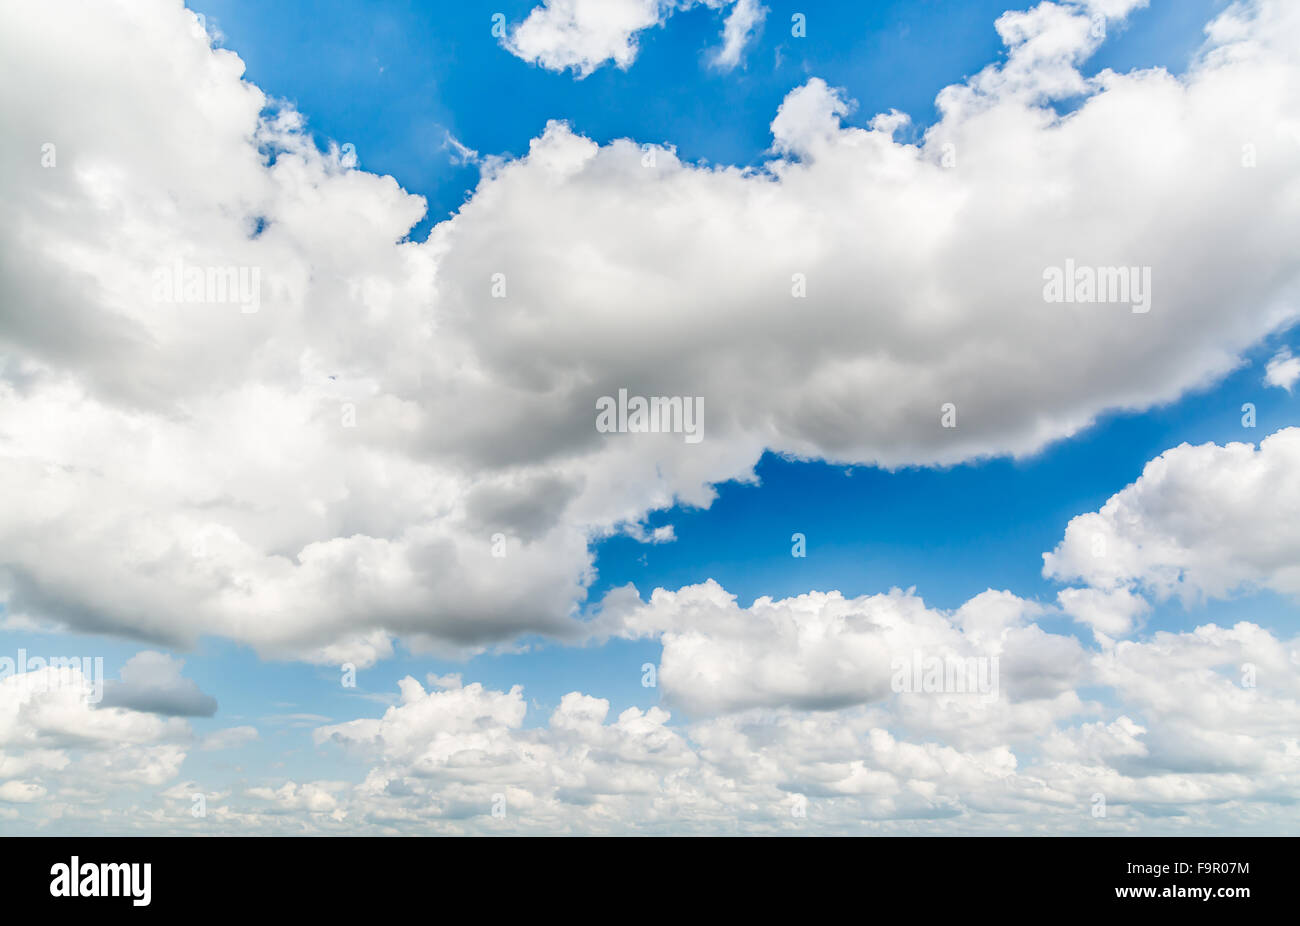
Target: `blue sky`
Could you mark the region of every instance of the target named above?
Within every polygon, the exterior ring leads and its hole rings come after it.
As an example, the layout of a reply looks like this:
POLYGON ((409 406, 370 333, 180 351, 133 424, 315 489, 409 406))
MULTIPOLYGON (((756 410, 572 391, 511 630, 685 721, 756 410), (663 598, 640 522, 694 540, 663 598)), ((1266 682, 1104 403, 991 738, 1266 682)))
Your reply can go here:
MULTIPOLYGON (((605 63, 584 79, 520 59, 491 36, 493 12, 515 27, 529 15, 535 0, 463 5, 414 2, 193 0, 221 47, 244 61, 243 79, 300 112, 318 149, 353 144, 359 172, 392 176, 402 189, 425 198, 428 210, 407 238, 417 244, 474 198, 484 157, 521 158, 553 119, 601 146, 620 138, 672 146, 685 163, 759 168, 774 157, 772 119, 792 92, 818 77, 856 103, 843 124, 864 128, 875 114, 897 109, 912 116, 894 139, 918 145, 941 116, 934 97, 1009 55, 993 24, 1008 2, 767 3, 766 19, 733 70, 711 65, 723 19, 718 10, 696 5, 639 34, 636 60, 626 70, 605 63), (790 36, 791 15, 808 9, 807 38, 790 36)), ((647 544, 625 533, 593 533, 594 574, 578 611, 582 620, 599 620, 601 598, 630 582, 645 601, 653 589, 676 590, 714 580, 747 609, 756 600, 838 590, 847 598, 912 588, 928 607, 950 613, 987 589, 1004 590, 1046 608, 1037 625, 1092 652, 1101 647, 1088 626, 1056 608, 1056 594, 1071 583, 1043 576, 1043 554, 1058 547, 1072 518, 1096 510, 1139 477, 1148 461, 1181 444, 1253 442, 1300 422, 1296 392, 1264 382, 1269 361, 1300 348, 1289 321, 1248 342, 1228 374, 1210 373, 1171 402, 1104 403, 1090 426, 1017 457, 1000 448, 951 465, 841 465, 767 449, 754 461, 754 480, 721 480, 708 507, 678 504, 645 512, 645 527, 672 526, 673 541, 647 544), (1242 403, 1256 406, 1257 427, 1242 427, 1242 403), (806 536, 807 557, 790 555, 794 533, 806 536)), ((95 634, 83 627, 25 624, 0 630, 4 652, 103 654, 110 680, 142 649, 161 649, 184 661, 183 676, 220 702, 216 716, 187 718, 196 740, 229 727, 256 726, 260 737, 231 749, 189 749, 177 779, 234 802, 251 788, 279 788, 284 781, 360 781, 373 761, 312 737, 317 727, 385 715, 403 678, 451 674, 500 692, 520 684, 531 707, 523 727, 541 727, 572 690, 608 700, 611 719, 630 706, 645 710, 665 704, 661 689, 642 686, 642 665, 660 663, 664 644, 653 636, 570 644, 530 631, 460 657, 415 651, 399 637, 394 655, 359 668, 357 688, 342 687, 335 663, 274 656, 242 640, 201 627, 192 648, 167 649, 145 633, 95 634)), ((1226 6, 1209 0, 1155 0, 1111 25, 1105 43, 1081 65, 1082 75, 1160 67, 1181 76, 1205 40, 1204 25, 1226 6)), ((1155 596, 1135 638, 1250 620, 1284 642, 1300 636, 1300 617, 1286 592, 1266 583, 1225 598, 1155 596)), ((667 725, 683 729, 702 718, 684 698, 667 725)), ((1120 699, 1102 688, 1080 687, 1119 712, 1120 699)), ((1040 752, 1033 739, 1012 747, 1026 761, 1040 752)), ((1083 100, 1067 97, 1050 101, 1064 115, 1083 100)))

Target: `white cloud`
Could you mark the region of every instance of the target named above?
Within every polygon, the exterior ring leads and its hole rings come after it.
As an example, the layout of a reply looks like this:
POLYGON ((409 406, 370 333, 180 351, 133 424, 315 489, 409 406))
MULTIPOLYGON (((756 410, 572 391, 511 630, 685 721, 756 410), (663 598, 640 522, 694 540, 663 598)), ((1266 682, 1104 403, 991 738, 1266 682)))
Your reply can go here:
POLYGON ((465 145, 448 131, 442 147, 450 152, 449 157, 453 164, 477 164, 481 159, 479 152, 465 145))
MULTIPOLYGON (((1024 667, 1040 656, 1070 683, 1069 696, 987 704, 893 692, 881 703, 844 705, 834 709, 753 708, 679 725, 661 708, 629 708, 612 718, 607 700, 572 691, 542 724, 530 723, 522 688, 500 691, 445 679, 431 692, 409 677, 400 682, 400 702, 382 715, 319 728, 317 743, 342 747, 370 768, 359 781, 281 781, 210 795, 207 818, 196 822, 188 812, 198 784, 180 781, 118 816, 59 800, 40 800, 36 791, 54 781, 49 773, 28 773, 0 793, 4 800, 36 798, 24 811, 35 821, 71 815, 85 828, 226 832, 658 833, 662 832, 827 833, 1141 833, 1218 831, 1281 832, 1294 825, 1300 763, 1294 732, 1300 717, 1300 683, 1292 653, 1300 640, 1283 641, 1251 623, 1170 633, 1088 654, 1081 664, 1061 674, 1055 643, 1039 644, 1036 657, 1012 641, 1025 627, 994 615, 1007 601, 984 601, 954 622, 1004 640, 1003 665, 1024 667), (1087 686, 1107 692, 1107 705, 1081 701, 1072 689, 1087 686), (1092 816, 1096 793, 1106 795, 1107 817, 1092 816), (1242 676, 1243 665, 1252 667, 1251 688, 1242 676)), ((826 669, 813 650, 787 661, 815 680, 826 669)), ((792 617, 812 636, 828 623, 809 606, 792 617)), ((115 753, 101 752, 85 767, 99 771, 115 753)), ((151 771, 151 788, 176 778, 151 771)), ((789 642, 774 638, 770 651, 777 655, 789 642)), ((1043 634, 1076 650, 1072 638, 1043 634)), ((821 602, 835 612, 835 595, 821 602)))
POLYGON ((725 20, 722 36, 723 42, 713 57, 713 64, 719 68, 730 69, 739 64, 746 46, 753 38, 756 31, 762 23, 769 10, 758 0, 736 0, 725 20))
MULTIPOLYGON (((950 614, 929 609, 915 594, 895 589, 887 594, 846 599, 837 592, 812 593, 778 601, 763 596, 746 609, 714 581, 672 592, 658 588, 644 605, 630 588, 611 593, 604 601, 596 631, 634 638, 652 636, 664 644, 658 677, 666 702, 697 717, 758 707, 788 707, 817 710, 888 700, 898 664, 912 665, 914 655, 943 659, 998 658, 1018 644, 1038 645, 1026 632, 1041 607, 1005 592, 986 591, 950 614)), ((1034 664, 1024 691, 1016 674, 990 679, 1002 689, 989 694, 1017 700, 1057 694, 1077 672, 1081 652, 1065 638, 1056 638, 1068 651, 1058 652, 1055 672, 1022 650, 1016 654, 1034 664), (1056 674, 1064 683, 1043 685, 1042 671, 1056 674)))
POLYGON ((730 70, 740 62, 744 50, 768 11, 756 0, 543 0, 524 20, 503 38, 502 45, 517 57, 553 71, 572 69, 578 79, 584 78, 609 61, 622 70, 628 69, 637 58, 639 34, 653 27, 662 27, 675 12, 703 5, 715 10, 731 8, 724 21, 721 45, 712 56, 714 66, 730 70))
POLYGON ((7 780, 0 784, 0 801, 11 803, 29 803, 37 801, 45 797, 46 793, 45 789, 38 784, 14 780, 7 780))
POLYGON ((585 77, 608 60, 624 70, 631 66, 637 54, 637 35, 644 30, 663 23, 674 10, 673 0, 544 0, 509 35, 504 44, 516 56, 551 70, 561 71, 571 67, 578 77, 585 77))
POLYGON ((1300 357, 1293 357, 1289 348, 1283 348, 1267 363, 1264 381, 1269 385, 1283 388, 1290 392, 1300 377, 1300 357))
MULTIPOLYGON (((523 689, 494 690, 455 675, 430 676, 431 691, 409 676, 398 683, 399 701, 379 716, 316 727, 317 745, 341 747, 369 768, 360 780, 262 782, 214 798, 201 825, 186 815, 195 784, 181 782, 129 811, 129 821, 70 804, 81 790, 134 781, 156 789, 176 779, 188 730, 182 721, 113 708, 89 709, 77 684, 53 690, 34 672, 0 681, 0 799, 22 809, 28 824, 71 816, 82 826, 219 832, 832 833, 1020 832, 1036 833, 1280 832, 1295 825, 1300 762, 1295 732, 1300 721, 1300 637, 1287 640, 1249 622, 1119 641, 1146 606, 1126 585, 1064 590, 1062 608, 1098 633, 1096 649, 1038 625, 1051 611, 1007 592, 985 591, 952 611, 932 609, 910 590, 856 598, 820 591, 778 601, 762 597, 745 609, 722 586, 709 582, 640 600, 630 587, 608 594, 592 634, 656 639, 664 646, 656 681, 666 706, 689 716, 675 719, 664 707, 630 707, 611 719, 609 701, 578 692, 567 693, 545 723, 531 723, 523 689), (895 669, 917 656, 997 659, 994 694, 899 689, 895 669), (1098 793, 1106 798, 1107 816, 1092 816, 1098 793)), ((1200 452, 1212 465, 1189 484, 1244 485, 1265 494, 1296 471, 1273 456, 1300 431, 1275 434, 1260 447, 1177 447, 1151 463, 1129 493, 1150 503, 1125 509, 1148 519, 1198 510, 1181 497, 1154 504, 1151 477, 1177 471, 1200 452)), ((203 748, 236 746, 257 736, 250 726, 217 731, 203 748)))
POLYGON ((93 691, 91 680, 83 677, 78 669, 45 668, 0 678, 0 801, 29 805, 27 821, 38 822, 62 813, 67 802, 95 805, 112 796, 153 802, 152 790, 175 777, 186 755, 185 746, 192 734, 186 721, 115 707, 96 707, 88 697, 93 691))
POLYGON ((338 801, 332 792, 339 790, 340 786, 336 784, 314 782, 301 784, 290 781, 277 789, 255 787, 248 790, 249 796, 273 803, 279 809, 285 811, 304 811, 309 814, 324 814, 336 819, 342 819, 338 801))
POLYGON ((102 705, 106 707, 124 707, 132 710, 172 716, 197 716, 210 717, 217 712, 217 700, 202 692, 194 681, 182 677, 181 670, 185 661, 154 651, 143 651, 132 657, 121 667, 121 681, 110 681, 105 684, 102 705))
POLYGON ((1058 592, 1058 600, 1062 609, 1076 620, 1089 626, 1098 634, 1107 638, 1126 636, 1134 629, 1137 619, 1151 608, 1145 599, 1125 588, 1100 589, 1088 588, 1067 588, 1058 592))
MULTIPOLYGON (((1265 438, 1258 446, 1248 443, 1179 445, 1146 464, 1138 481, 1112 496, 1100 510, 1072 518, 1058 547, 1044 556, 1044 575, 1064 581, 1080 579, 1097 590, 1141 590, 1162 598, 1175 594, 1188 599, 1224 598, 1239 590, 1266 589, 1288 595, 1300 595, 1300 501, 1300 428, 1285 428, 1265 438)), ((1107 632, 1121 632, 1119 625, 1094 625, 1107 632)))
POLYGON ((24 6, 0 36, 13 79, 0 85, 0 115, 13 142, 0 153, 0 354, 0 477, 12 492, 0 515, 0 591, 9 621, 60 625, 183 647, 207 633, 249 644, 265 655, 362 664, 390 656, 395 637, 418 649, 462 653, 530 632, 576 640, 592 566, 589 544, 677 501, 707 506, 719 481, 749 478, 762 450, 891 467, 1030 453, 1087 425, 1103 410, 1163 403, 1232 369, 1246 348, 1294 319, 1300 204, 1275 192, 1289 181, 1289 160, 1262 157, 1252 172, 1236 166, 1242 138, 1274 144, 1273 128, 1300 104, 1300 11, 1282 2, 1230 9, 1186 80, 1156 70, 1084 79, 1074 68, 1096 44, 1085 8, 1044 6, 999 21, 1011 49, 1005 62, 940 95, 941 120, 917 147, 893 141, 894 114, 847 128, 848 100, 816 79, 790 93, 773 120, 774 160, 759 170, 688 165, 663 148, 650 168, 632 140, 600 146, 553 122, 518 161, 489 160, 475 196, 424 243, 398 243, 425 208, 393 180, 350 168, 342 152, 317 152, 290 109, 260 119, 267 98, 240 78, 242 62, 191 34, 192 17, 173 2, 56 2, 24 6), (1041 272, 1069 257, 1091 264, 1152 265, 1155 293, 1149 315, 1114 306, 1044 304, 1041 272), (687 445, 676 435, 596 433, 594 401, 625 386, 637 394, 704 397, 704 441, 687 445), (154 301, 153 274, 176 263, 261 269, 261 308, 154 301), (1084 90, 1091 95, 1065 118, 1041 104, 1047 96, 1084 90), (958 428, 940 427, 940 407, 956 404, 958 428), (57 167, 40 166, 44 143, 57 145, 57 167), (794 274, 803 274, 807 298, 793 299, 794 274), (493 298, 493 274, 502 274, 506 298, 493 298))
MULTIPOLYGON (((1017 624, 1000 630, 1004 663, 1021 679, 1040 655, 1070 686, 1054 698, 976 706, 916 693, 891 693, 879 704, 846 704, 827 711, 756 707, 680 725, 662 708, 630 708, 611 719, 609 702, 577 692, 566 694, 545 724, 529 724, 523 690, 495 691, 476 684, 427 691, 410 677, 400 682, 401 702, 381 716, 320 728, 317 742, 337 744, 371 765, 363 781, 257 787, 231 805, 232 818, 323 832, 745 832, 953 832, 1132 833, 1212 831, 1227 824, 1239 830, 1280 833, 1296 822, 1293 796, 1300 787, 1300 755, 1293 735, 1300 716, 1300 682, 1288 651, 1296 647, 1247 622, 1228 629, 1212 625, 1092 652, 1062 673, 1058 645, 1083 657, 1076 641, 1017 624), (1057 641, 1030 648, 1014 645, 1014 635, 1028 631, 1057 641), (1108 705, 1080 701, 1074 686, 1107 691, 1108 705), (1098 792, 1107 799, 1106 817, 1091 814, 1098 792), (1252 688, 1240 673, 1243 663, 1253 667, 1252 688)), ((814 647, 787 656, 788 638, 770 639, 767 653, 806 681, 835 691, 840 682, 814 647)), ((836 596, 781 603, 806 637, 816 637, 841 613, 836 596)), ((717 630, 705 612, 720 603, 682 595, 657 605, 655 618, 703 619, 707 634, 717 630)), ((980 602, 956 623, 994 631, 998 601, 980 602)), ((740 647, 736 655, 770 681, 740 647)), ((768 629, 763 605, 753 615, 768 629)))

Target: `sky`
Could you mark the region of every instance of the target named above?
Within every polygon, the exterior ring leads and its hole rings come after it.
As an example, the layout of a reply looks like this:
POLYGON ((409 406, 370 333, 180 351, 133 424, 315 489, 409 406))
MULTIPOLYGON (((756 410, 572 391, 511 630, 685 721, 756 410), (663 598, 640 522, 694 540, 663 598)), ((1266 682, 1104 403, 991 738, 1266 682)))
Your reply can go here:
POLYGON ((16 74, 0 91, 5 128, 0 320, 0 833, 1295 834, 1300 793, 1300 254, 1300 12, 1287 2, 825 3, 532 0, 492 4, 60 0, 5 8, 0 53, 16 74), (602 430, 599 401, 620 393, 700 401, 699 435, 602 430), (1133 268, 1127 298, 1059 300, 1047 292, 1053 267, 1133 268), (899 676, 934 659, 952 672, 935 686, 899 676), (70 675, 23 661, 86 658, 70 675))

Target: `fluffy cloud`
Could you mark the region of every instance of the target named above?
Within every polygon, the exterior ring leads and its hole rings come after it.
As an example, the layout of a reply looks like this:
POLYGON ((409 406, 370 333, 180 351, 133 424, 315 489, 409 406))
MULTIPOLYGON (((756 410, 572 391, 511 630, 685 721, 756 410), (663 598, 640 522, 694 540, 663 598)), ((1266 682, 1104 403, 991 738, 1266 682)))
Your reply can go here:
POLYGON ((757 0, 544 0, 502 40, 504 47, 517 57, 553 71, 572 69, 578 78, 584 78, 609 61, 624 71, 631 66, 638 53, 638 35, 648 29, 663 25, 674 12, 701 5, 716 9, 731 8, 725 20, 721 46, 712 57, 714 65, 728 70, 739 63, 744 49, 767 12, 757 0))
POLYGON ((120 681, 106 682, 102 703, 103 707, 122 707, 137 711, 173 716, 197 716, 210 717, 217 712, 217 700, 202 692, 194 681, 180 676, 184 661, 159 652, 145 651, 135 655, 122 666, 120 681))
MULTIPOLYGON (((409 677, 399 683, 399 702, 380 715, 316 729, 319 746, 344 750, 369 767, 360 780, 270 781, 208 794, 204 818, 190 814, 196 782, 176 782, 176 747, 166 741, 183 733, 183 722, 118 710, 109 730, 65 694, 50 697, 23 675, 2 683, 34 694, 0 697, 10 719, 0 721, 0 800, 33 820, 76 819, 78 827, 203 832, 663 833, 667 832, 838 833, 1014 832, 1063 833, 1197 832, 1231 824, 1240 831, 1279 832, 1296 823, 1294 795, 1300 787, 1300 677, 1296 645, 1249 623, 1210 625, 1083 653, 1077 641, 1025 625, 1023 602, 985 595, 947 617, 964 632, 1001 640, 1008 682, 997 701, 891 690, 875 700, 819 710, 752 706, 682 724, 661 707, 631 708, 611 717, 609 701, 577 692, 566 694, 547 719, 533 723, 520 686, 504 692, 446 677, 431 691, 409 677), (72 806, 73 797, 109 772, 120 786, 136 774, 152 791, 124 810, 72 806), (1049 668, 1055 684, 1031 690, 1035 664, 1049 668), (66 744, 68 735, 89 736, 74 766, 66 744), (1079 701, 1073 688, 1097 690, 1106 703, 1079 701), (1106 800, 1106 817, 1092 815, 1098 793, 1106 800), (1049 639, 1017 640, 1026 632, 1049 639)), ((787 636, 770 639, 769 654, 790 671, 833 692, 847 676, 827 676, 823 652, 812 646, 789 656, 787 636)), ((801 598, 755 609, 780 607, 811 639, 846 611, 836 596, 801 598)), ((726 593, 707 589, 656 604, 641 617, 669 625, 669 611, 718 609, 726 593)))
POLYGON ((177 776, 192 734, 186 721, 115 707, 96 707, 92 702, 93 684, 76 669, 45 668, 0 678, 0 801, 27 805, 31 821, 47 821, 68 811, 70 804, 99 804, 109 797, 126 795, 152 804, 150 789, 157 788, 177 776))
POLYGON ((295 782, 231 797, 230 814, 252 821, 286 815, 315 831, 566 832, 938 832, 1136 833, 1213 831, 1229 824, 1239 831, 1282 832, 1296 821, 1294 796, 1300 788, 1300 638, 1285 640, 1248 621, 1118 643, 1104 636, 1111 620, 1143 610, 1136 596, 1083 589, 1063 598, 1074 617, 1092 625, 1103 645, 1087 650, 1072 636, 1045 631, 1032 619, 1052 616, 1044 608, 1005 592, 984 592, 950 613, 930 609, 910 591, 848 599, 832 591, 739 607, 734 597, 712 582, 639 601, 629 588, 607 596, 596 633, 659 639, 664 649, 656 681, 665 703, 692 716, 684 723, 660 708, 630 708, 611 721, 608 701, 572 691, 544 724, 530 724, 521 687, 498 691, 444 677, 431 692, 409 677, 400 683, 401 702, 382 716, 319 728, 316 740, 341 746, 372 765, 360 784, 324 783, 330 799, 306 809, 295 782), (996 659, 1000 681, 990 699, 963 691, 900 689, 891 672, 918 656, 996 659))
MULTIPOLYGON (((1043 629, 1051 610, 1006 592, 986 591, 950 612, 930 608, 910 590, 849 599, 836 592, 757 600, 746 609, 714 581, 640 600, 631 587, 607 595, 591 635, 656 639, 664 647, 656 679, 665 707, 629 708, 612 718, 607 700, 571 691, 543 723, 533 723, 520 685, 503 692, 453 676, 430 677, 431 691, 409 676, 399 683, 399 702, 380 715, 316 728, 318 746, 339 747, 369 767, 360 781, 271 781, 213 794, 201 822, 188 814, 197 784, 179 783, 128 812, 130 819, 67 807, 77 781, 143 781, 155 788, 177 778, 184 722, 113 708, 90 712, 78 687, 42 686, 36 672, 4 680, 0 696, 0 800, 36 821, 61 816, 91 826, 217 832, 659 833, 664 832, 939 832, 1142 833, 1235 830, 1275 834, 1296 823, 1294 796, 1300 788, 1300 637, 1288 640, 1247 621, 1117 642, 1146 605, 1128 586, 1065 589, 1062 609, 1095 630, 1102 645, 1088 649, 1073 636, 1043 629), (990 689, 898 685, 898 670, 934 658, 995 664, 990 689), (1100 794, 1108 813, 1093 816, 1100 794)), ((1284 485, 1293 470, 1270 456, 1296 437, 1285 430, 1255 447, 1178 447, 1154 461, 1129 492, 1141 497, 1169 457, 1205 451, 1215 466, 1263 455, 1274 463, 1247 479, 1238 468, 1205 485, 1254 484, 1260 493, 1284 485)), ((203 748, 234 746, 257 735, 247 726, 214 733, 203 748)), ((1197 509, 1183 501, 1141 508, 1141 517, 1197 509)))
POLYGON ((290 781, 277 789, 261 788, 251 788, 248 792, 249 796, 270 802, 280 810, 305 812, 309 814, 323 814, 335 819, 342 819, 338 801, 332 792, 341 790, 338 784, 317 782, 302 784, 290 781))
POLYGON ((1286 389, 1289 393, 1300 378, 1300 358, 1292 356, 1291 351, 1285 347, 1277 353, 1267 364, 1264 380, 1268 385, 1286 389))
POLYGON ((999 660, 1014 653, 1012 664, 1001 661, 999 672, 988 677, 990 699, 1005 693, 1013 701, 1060 693, 1078 676, 1083 652, 1067 637, 1046 638, 1029 620, 1043 609, 1006 592, 987 591, 950 614, 931 610, 911 591, 846 599, 837 592, 812 593, 778 601, 763 597, 744 609, 714 581, 673 592, 657 589, 643 605, 630 587, 605 598, 597 631, 632 638, 652 636, 664 644, 657 678, 667 703, 696 716, 733 712, 758 707, 790 707, 805 710, 821 710, 886 700, 896 688, 899 670, 910 670, 915 660, 999 660), (1061 646, 1038 655, 1033 651, 1052 641, 1061 646))
POLYGON ((664 726, 670 715, 659 708, 625 710, 613 723, 606 723, 609 702, 575 692, 565 696, 545 728, 523 729, 527 708, 519 685, 507 692, 491 691, 478 684, 428 692, 410 676, 400 683, 401 702, 376 720, 357 720, 316 730, 317 741, 337 743, 380 762, 355 791, 360 798, 388 808, 385 812, 370 811, 377 822, 414 822, 424 816, 463 820, 487 813, 497 804, 505 815, 528 813, 531 825, 542 824, 561 832, 570 829, 569 808, 587 808, 581 816, 612 826, 618 822, 617 808, 655 800, 666 778, 672 779, 695 764, 696 758, 681 736, 664 726))
POLYGON ((1150 606, 1146 599, 1125 588, 1098 589, 1094 588, 1068 588, 1058 592, 1058 601, 1062 609, 1077 621, 1091 627, 1095 633, 1108 637, 1121 637, 1130 633, 1134 628, 1138 619, 1149 610, 1150 606))
MULTIPOLYGON (((656 681, 665 705, 689 716, 673 726, 668 711, 631 709, 610 724, 608 702, 575 692, 566 696, 545 726, 529 726, 522 690, 494 691, 447 677, 430 693, 409 677, 401 683, 402 703, 382 716, 318 729, 317 741, 338 743, 375 763, 363 783, 336 791, 327 825, 394 832, 432 824, 449 832, 797 831, 840 832, 1020 831, 1029 832, 1183 832, 1223 827, 1278 833, 1300 786, 1300 639, 1287 640, 1247 622, 1119 642, 1149 605, 1127 585, 1062 590, 1062 610, 1094 630, 1102 646, 1086 650, 1076 638, 1039 627, 1049 610, 1005 592, 988 591, 947 613, 929 608, 912 591, 847 599, 835 592, 757 600, 746 609, 714 582, 641 599, 628 587, 607 595, 592 634, 656 639, 664 646, 656 681), (899 690, 896 671, 919 657, 995 660, 992 698, 954 690, 899 690), (1108 814, 1093 818, 1099 794, 1108 814)), ((1143 499, 1193 451, 1209 454, 1205 465, 1175 482, 1202 487, 1244 486, 1262 498, 1285 497, 1294 468, 1286 458, 1297 432, 1282 431, 1255 447, 1177 447, 1153 461, 1128 493, 1143 499), (1258 455, 1264 460, 1257 472, 1242 471, 1258 455)), ((1157 516, 1227 510, 1212 498, 1175 498, 1128 509, 1122 523, 1161 529, 1157 516)), ((1220 527, 1182 542, 1181 548, 1214 560, 1205 538, 1224 532, 1220 527)))
MULTIPOLYGON (((1295 735, 1300 709, 1295 646, 1247 622, 1228 628, 1211 625, 1082 654, 1073 638, 1036 632, 1057 641, 1037 644, 1053 666, 1061 653, 1074 653, 1078 663, 1055 673, 1104 693, 1107 703, 1083 703, 1071 693, 1068 709, 1054 709, 1045 689, 1016 724, 1008 722, 1017 704, 1006 692, 993 704, 914 692, 886 693, 881 700, 807 712, 786 706, 753 707, 680 725, 664 709, 630 708, 612 718, 608 701, 572 691, 543 723, 530 723, 522 688, 500 691, 443 679, 441 690, 428 691, 411 677, 400 682, 400 702, 378 717, 318 728, 317 742, 339 746, 371 766, 361 782, 287 782, 230 794, 208 825, 267 826, 299 831, 591 833, 656 832, 1036 832, 1109 833, 1210 831, 1230 820, 1238 829, 1277 833, 1295 821, 1293 796, 1300 785, 1300 752, 1295 735), (1106 816, 1093 816, 1099 793, 1106 800, 1106 816)), ((831 692, 840 686, 816 648, 789 655, 787 638, 769 642, 769 655, 831 692)), ((1004 618, 1020 606, 1003 601, 1002 616, 993 619, 984 600, 970 619, 1007 641, 1005 665, 1031 664, 1009 635, 1024 625, 1004 618)), ((831 597, 815 604, 804 598, 786 604, 793 619, 813 637, 829 624, 816 610, 842 611, 831 597)), ((683 599, 657 605, 658 617, 683 599)))
MULTIPOLYGON (((1248 443, 1178 445, 1148 463, 1137 481, 1111 497, 1100 510, 1072 518, 1058 547, 1044 556, 1044 575, 1066 581, 1079 579, 1111 598, 1125 590, 1144 591, 1161 598, 1177 594, 1185 599, 1224 598, 1239 590, 1267 589, 1287 595, 1300 595, 1300 522, 1294 515, 1300 508, 1300 428, 1286 428, 1266 437, 1258 446, 1248 443)), ((1122 633, 1132 612, 1125 603, 1115 617, 1093 617, 1089 622, 1108 633, 1122 633)), ((1062 604, 1089 619, 1081 602, 1090 598, 1062 604)))
POLYGON ((241 79, 242 62, 209 44, 178 0, 59 2, 25 6, 0 37, 14 79, 0 86, 0 110, 13 143, 0 152, 0 476, 12 492, 0 515, 0 590, 9 618, 184 646, 209 633, 249 644, 265 655, 361 664, 390 655, 394 636, 416 647, 462 652, 531 632, 575 640, 592 568, 591 539, 642 524, 647 512, 679 502, 708 505, 716 482, 749 478, 762 450, 896 467, 1032 452, 1087 425, 1100 411, 1162 403, 1231 369, 1244 349, 1294 319, 1299 208, 1288 158, 1261 156, 1251 171, 1239 166, 1242 141, 1283 146, 1275 128, 1300 104, 1300 10, 1268 0, 1227 11, 1185 79, 1157 70, 1083 78, 1077 67, 1097 45, 1091 7, 1046 4, 999 20, 1008 58, 939 96, 941 118, 917 146, 895 142, 898 113, 846 127, 847 99, 815 78, 789 94, 772 121, 774 159, 759 169, 693 166, 658 148, 651 167, 630 139, 599 145, 553 122, 518 161, 489 160, 472 200, 421 243, 402 239, 425 210, 421 199, 312 145, 299 117, 241 79), (704 441, 688 444, 677 434, 600 434, 593 426, 596 399, 619 392, 705 398, 704 441), (1153 308, 1042 301, 1043 270, 1066 261, 1153 268, 1153 308), (256 301, 157 288, 189 268, 260 271, 256 301), (1049 106, 1055 96, 1086 95, 1065 117, 1049 106), (941 427, 943 404, 956 404, 958 428, 941 427))
POLYGON ((510 33, 504 44, 515 55, 551 70, 573 69, 579 77, 585 77, 606 61, 611 61, 618 67, 627 69, 636 58, 638 33, 664 22, 674 9, 674 0, 544 0, 543 4, 533 9, 525 20, 510 33))

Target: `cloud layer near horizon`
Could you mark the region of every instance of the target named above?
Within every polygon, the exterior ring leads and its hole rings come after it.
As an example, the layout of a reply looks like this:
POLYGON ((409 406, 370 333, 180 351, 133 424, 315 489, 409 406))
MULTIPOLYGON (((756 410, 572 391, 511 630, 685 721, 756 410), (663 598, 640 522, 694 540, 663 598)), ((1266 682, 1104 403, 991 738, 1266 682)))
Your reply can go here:
MULTIPOLYGON (((840 638, 841 664, 827 672, 826 652, 753 633, 745 690, 719 686, 733 698, 718 714, 672 724, 665 708, 629 708, 613 718, 608 700, 574 691, 541 724, 531 723, 521 687, 500 691, 454 679, 402 680, 399 701, 381 715, 316 728, 318 746, 343 750, 370 766, 359 781, 287 779, 276 785, 240 785, 209 795, 204 817, 191 816, 192 798, 205 790, 178 774, 191 738, 183 721, 111 708, 89 712, 69 689, 43 690, 37 672, 0 681, 0 822, 62 820, 77 827, 118 831, 372 833, 877 832, 1121 833, 1191 831, 1280 832, 1297 824, 1293 796, 1300 785, 1300 754, 1295 735, 1300 699, 1296 646, 1248 622, 1169 633, 1094 651, 1035 625, 1012 595, 987 593, 948 615, 897 592, 891 602, 845 602, 832 595, 754 604, 751 618, 778 609, 797 637, 813 640, 853 633, 842 617, 857 606, 878 619, 881 607, 910 607, 914 637, 886 644, 904 655, 923 636, 929 653, 943 653, 964 632, 1002 661, 1001 692, 994 700, 967 694, 842 689, 850 666, 870 669, 874 655, 840 638), (813 703, 806 688, 792 693, 782 675, 822 681, 824 697, 813 703)), ((661 625, 687 618, 703 645, 687 646, 666 636, 662 681, 668 702, 693 699, 717 672, 708 645, 728 642, 735 604, 719 588, 688 588, 652 606, 661 625)), ((258 735, 242 726, 212 737, 202 748, 229 748, 258 735)))

